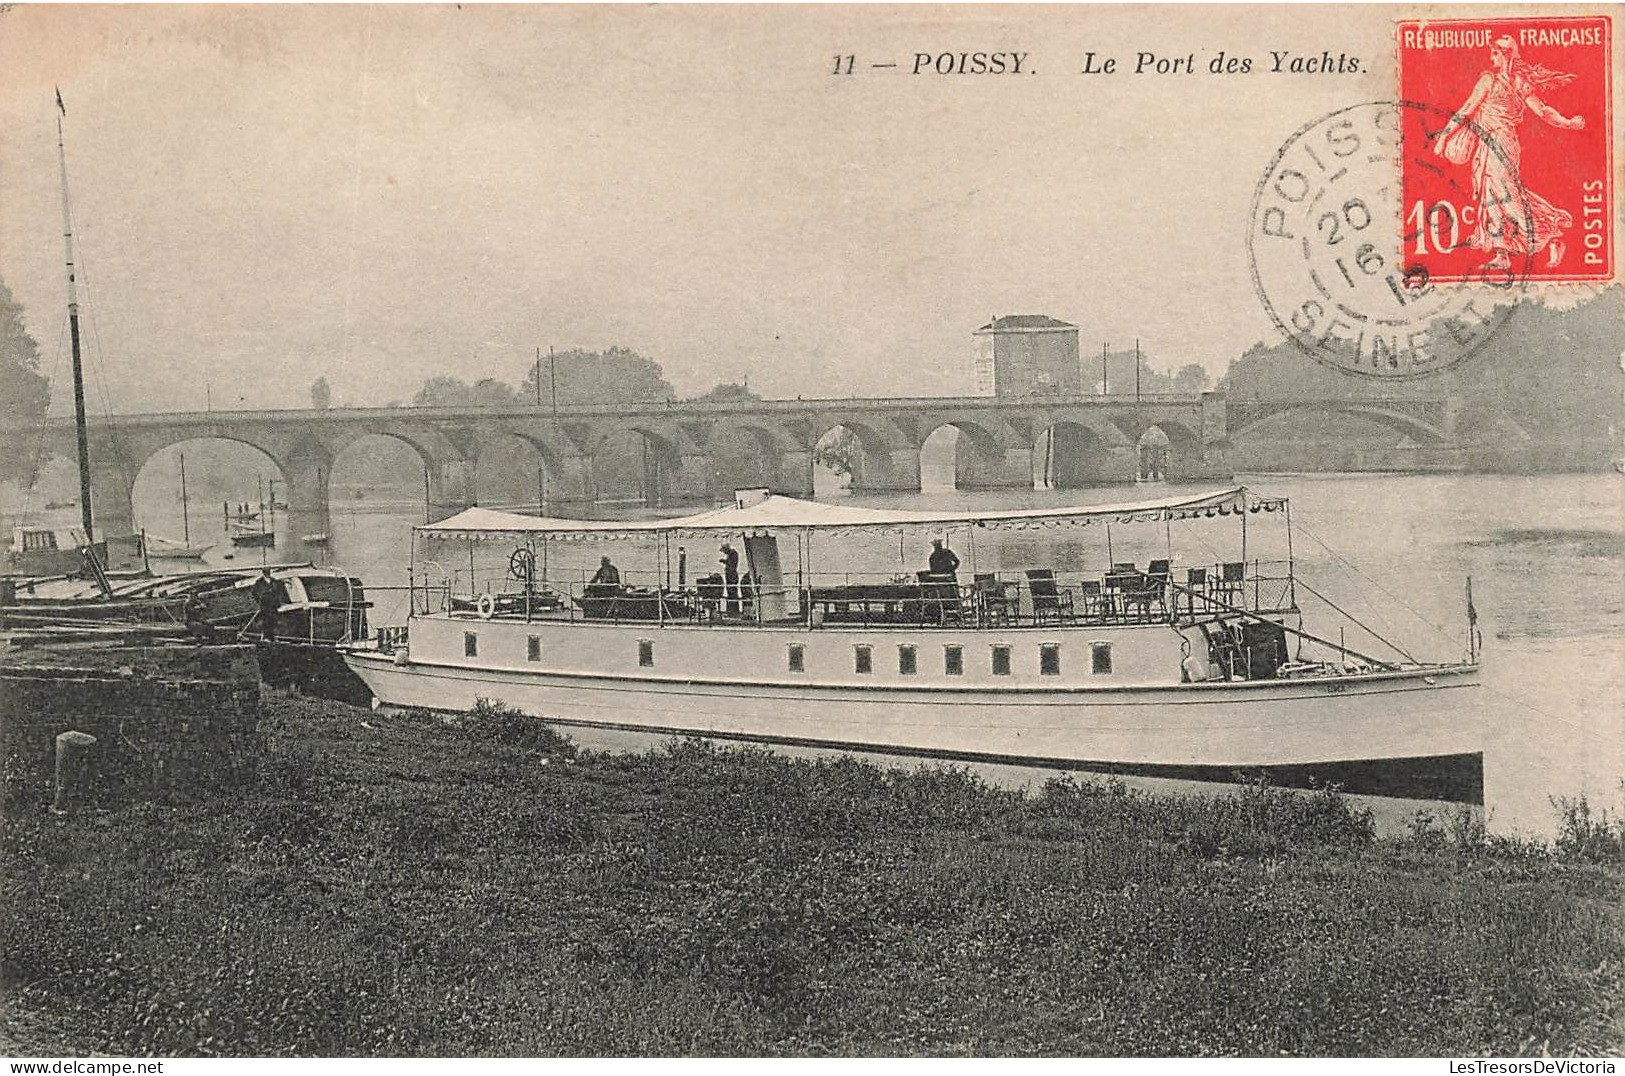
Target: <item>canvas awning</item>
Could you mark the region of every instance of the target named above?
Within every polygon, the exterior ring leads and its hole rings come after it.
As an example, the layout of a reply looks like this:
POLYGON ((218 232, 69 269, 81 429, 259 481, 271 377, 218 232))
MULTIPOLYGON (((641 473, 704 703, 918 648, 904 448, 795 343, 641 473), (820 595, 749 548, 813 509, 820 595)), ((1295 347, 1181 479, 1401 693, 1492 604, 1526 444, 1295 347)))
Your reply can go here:
POLYGON ((551 539, 606 539, 661 535, 677 537, 786 531, 943 530, 972 527, 1026 530, 1105 523, 1138 523, 1276 510, 1286 502, 1254 495, 1241 486, 1199 495, 1188 494, 1117 504, 982 511, 880 509, 768 495, 753 501, 744 500, 691 515, 670 519, 617 521, 538 517, 473 507, 441 521, 414 529, 428 538, 484 538, 545 535, 551 539))

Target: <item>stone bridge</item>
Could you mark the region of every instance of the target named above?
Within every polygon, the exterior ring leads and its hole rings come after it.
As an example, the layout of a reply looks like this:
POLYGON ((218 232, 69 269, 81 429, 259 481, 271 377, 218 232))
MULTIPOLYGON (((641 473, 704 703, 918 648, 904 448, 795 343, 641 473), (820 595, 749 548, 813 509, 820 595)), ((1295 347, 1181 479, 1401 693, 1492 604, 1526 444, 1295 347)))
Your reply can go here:
POLYGON ((1460 401, 1452 397, 1420 397, 1416 398, 1342 398, 1334 400, 1316 399, 1232 399, 1227 402, 1228 436, 1233 439, 1243 437, 1263 422, 1281 415, 1306 412, 1335 412, 1369 419, 1389 428, 1420 445, 1444 448, 1452 445, 1455 439, 1455 427, 1460 401))
MULTIPOLYGON (((666 403, 559 408, 528 406, 199 412, 114 416, 91 420, 92 500, 103 533, 128 533, 133 524, 132 492, 137 474, 155 452, 194 439, 226 439, 259 449, 282 471, 293 534, 328 531, 329 485, 336 458, 360 439, 381 435, 408 444, 422 461, 430 499, 446 514, 476 501, 481 460, 510 454, 516 441, 527 446, 543 470, 548 512, 569 515, 618 492, 634 492, 651 504, 709 500, 740 486, 765 485, 788 495, 812 495, 815 450, 826 433, 844 427, 862 448, 852 466, 855 490, 919 490, 921 448, 937 429, 956 429, 955 480, 959 489, 1032 489, 1036 483, 1070 487, 1135 479, 1140 439, 1154 426, 1167 436, 1165 474, 1173 479, 1228 478, 1226 404, 1222 394, 1181 395, 993 398, 833 399, 666 403), (599 489, 603 458, 612 445, 641 444, 641 489, 599 489)), ((72 423, 55 421, 49 432, 54 451, 72 458, 72 423)))

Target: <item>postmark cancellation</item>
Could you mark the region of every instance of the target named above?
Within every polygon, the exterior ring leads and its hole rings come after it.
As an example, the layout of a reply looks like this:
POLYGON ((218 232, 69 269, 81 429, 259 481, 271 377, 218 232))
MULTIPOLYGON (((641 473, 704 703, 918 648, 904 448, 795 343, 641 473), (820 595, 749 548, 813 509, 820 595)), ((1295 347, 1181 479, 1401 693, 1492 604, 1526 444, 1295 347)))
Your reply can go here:
POLYGON ((1512 313, 1528 287, 1565 283, 1605 284, 1616 279, 1610 24, 1607 16, 1398 23, 1398 96, 1339 109, 1302 127, 1284 143, 1258 183, 1249 220, 1248 250, 1254 285, 1266 311, 1281 331, 1309 356, 1352 373, 1397 381, 1436 373, 1474 354, 1512 313))

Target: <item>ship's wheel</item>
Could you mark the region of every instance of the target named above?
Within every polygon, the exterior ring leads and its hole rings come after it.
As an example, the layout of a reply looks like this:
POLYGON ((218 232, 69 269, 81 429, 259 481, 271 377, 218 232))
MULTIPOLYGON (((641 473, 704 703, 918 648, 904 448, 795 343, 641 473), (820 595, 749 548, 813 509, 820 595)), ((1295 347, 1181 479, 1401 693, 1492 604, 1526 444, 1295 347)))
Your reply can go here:
POLYGON ((509 565, 510 574, 516 579, 528 581, 533 579, 535 567, 535 555, 529 548, 518 548, 511 554, 509 565))

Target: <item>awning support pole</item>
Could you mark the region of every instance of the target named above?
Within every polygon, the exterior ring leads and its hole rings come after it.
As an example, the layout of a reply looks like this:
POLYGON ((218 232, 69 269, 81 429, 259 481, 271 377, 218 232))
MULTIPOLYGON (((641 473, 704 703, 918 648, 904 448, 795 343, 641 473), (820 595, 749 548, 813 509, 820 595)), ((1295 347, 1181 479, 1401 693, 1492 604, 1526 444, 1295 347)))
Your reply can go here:
POLYGON ((1288 556, 1289 590, 1290 603, 1293 608, 1297 608, 1296 593, 1295 564, 1290 506, 1289 500, 1285 506, 1285 515, 1287 534, 1288 556))

